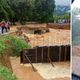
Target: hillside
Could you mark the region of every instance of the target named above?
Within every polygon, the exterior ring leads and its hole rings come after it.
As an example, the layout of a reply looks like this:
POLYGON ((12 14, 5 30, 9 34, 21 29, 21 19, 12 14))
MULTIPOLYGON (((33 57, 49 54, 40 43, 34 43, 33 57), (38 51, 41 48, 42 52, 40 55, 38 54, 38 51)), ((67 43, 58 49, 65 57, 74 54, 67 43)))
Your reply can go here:
POLYGON ((70 6, 68 6, 56 5, 55 12, 57 15, 64 15, 62 14, 66 13, 70 11, 70 6))

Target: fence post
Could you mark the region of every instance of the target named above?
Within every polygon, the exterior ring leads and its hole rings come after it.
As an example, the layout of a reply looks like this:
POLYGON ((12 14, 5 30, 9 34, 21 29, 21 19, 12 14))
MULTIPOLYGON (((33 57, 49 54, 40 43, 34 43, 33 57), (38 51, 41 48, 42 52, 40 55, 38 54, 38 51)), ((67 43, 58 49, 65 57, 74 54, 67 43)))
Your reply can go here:
POLYGON ((48 59, 52 66, 54 67, 54 66, 50 58, 50 46, 48 46, 48 59))
POLYGON ((35 55, 36 59, 36 64, 37 62, 38 59, 37 58, 37 53, 38 55, 37 50, 37 46, 36 49, 36 57, 35 55))
POLYGON ((61 46, 59 46, 59 63, 61 60, 61 46))
POLYGON ((66 60, 66 55, 67 47, 66 49, 67 46, 65 44, 65 62, 66 60))
POLYGON ((41 58, 41 62, 43 62, 43 53, 44 55, 43 51, 43 47, 42 46, 42 51, 41 58))

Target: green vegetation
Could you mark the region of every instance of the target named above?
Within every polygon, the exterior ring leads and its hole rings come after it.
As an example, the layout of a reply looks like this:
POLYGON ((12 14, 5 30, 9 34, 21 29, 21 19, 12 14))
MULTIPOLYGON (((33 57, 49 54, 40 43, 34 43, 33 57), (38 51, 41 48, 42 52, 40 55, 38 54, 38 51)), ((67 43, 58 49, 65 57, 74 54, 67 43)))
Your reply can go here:
POLYGON ((9 35, 5 36, 1 36, 0 41, 0 54, 6 53, 4 52, 7 50, 11 50, 13 54, 13 56, 16 56, 14 55, 19 56, 19 52, 23 49, 26 48, 30 48, 30 44, 29 46, 25 41, 20 38, 16 37, 13 37, 9 35))
POLYGON ((35 10, 33 11, 35 11, 34 15, 35 13, 34 17, 35 21, 44 22, 49 22, 54 21, 53 18, 53 14, 55 6, 55 1, 53 0, 35 0, 35 10))
MULTIPOLYGON (((30 48, 32 46, 29 45, 23 40, 21 38, 15 37, 8 35, 3 35, 5 36, 0 36, 0 56, 3 56, 3 54, 7 54, 7 51, 9 54, 11 50, 11 56, 18 56, 21 54, 19 54, 21 50, 26 48, 30 48)), ((16 76, 7 68, 3 66, 2 65, 1 67, 2 63, 0 63, 0 78, 2 78, 4 80, 17 80, 16 76)))
POLYGON ((17 80, 16 76, 7 68, 3 66, 0 65, 0 78, 2 78, 4 80, 17 80))
POLYGON ((63 15, 59 15, 53 14, 53 17, 56 22, 58 22, 58 20, 62 20, 67 19, 65 20, 70 20, 70 13, 64 13, 63 15))
POLYGON ((7 43, 6 45, 5 42, 6 40, 4 38, 0 38, 0 54, 3 54, 4 53, 6 49, 8 49, 7 43))
POLYGON ((18 21, 22 24, 23 24, 27 21, 31 21, 42 22, 48 22, 53 21, 53 16, 55 5, 55 1, 53 0, 0 0, 0 20, 1 22, 4 18, 4 20, 9 20, 13 22, 18 21))
POLYGON ((10 18, 14 16, 13 10, 12 10, 7 1, 8 0, 0 0, 0 20, 1 22, 4 18, 4 20, 8 20, 10 18))

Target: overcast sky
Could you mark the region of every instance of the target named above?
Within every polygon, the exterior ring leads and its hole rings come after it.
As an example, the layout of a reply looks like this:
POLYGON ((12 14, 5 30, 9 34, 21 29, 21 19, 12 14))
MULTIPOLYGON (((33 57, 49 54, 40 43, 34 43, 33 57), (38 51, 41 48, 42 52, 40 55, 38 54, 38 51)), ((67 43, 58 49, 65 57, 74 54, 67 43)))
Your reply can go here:
POLYGON ((55 0, 56 5, 70 5, 70 0, 55 0))

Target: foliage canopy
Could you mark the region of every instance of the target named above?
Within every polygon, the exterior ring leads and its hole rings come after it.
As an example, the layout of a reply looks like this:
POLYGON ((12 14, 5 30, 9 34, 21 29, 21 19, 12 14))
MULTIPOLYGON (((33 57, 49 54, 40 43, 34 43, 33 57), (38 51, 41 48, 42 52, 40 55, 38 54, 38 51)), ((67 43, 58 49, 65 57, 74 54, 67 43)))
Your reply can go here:
POLYGON ((25 41, 20 38, 16 37, 13 37, 9 35, 5 36, 1 36, 0 41, 0 54, 4 54, 6 50, 11 50, 13 54, 11 55, 15 56, 19 56, 19 54, 21 50, 26 48, 30 48, 31 46, 25 42, 25 41))
POLYGON ((24 21, 29 21, 44 22, 48 22, 53 21, 53 14, 55 6, 55 1, 53 0, 0 0, 0 21, 4 19, 5 20, 18 21, 23 24, 24 21))

